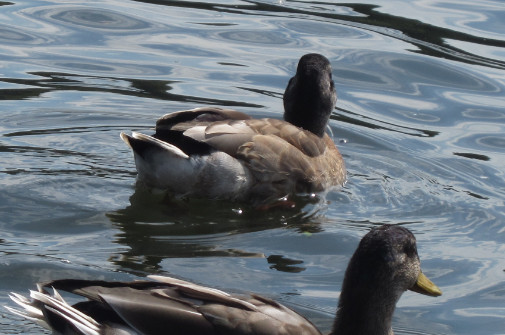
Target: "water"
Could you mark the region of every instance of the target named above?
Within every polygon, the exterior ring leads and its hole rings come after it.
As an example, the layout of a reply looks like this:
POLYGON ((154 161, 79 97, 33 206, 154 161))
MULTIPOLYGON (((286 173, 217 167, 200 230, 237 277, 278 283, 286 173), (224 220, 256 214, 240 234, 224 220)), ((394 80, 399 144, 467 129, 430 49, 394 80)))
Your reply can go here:
MULTIPOLYGON (((281 301, 307 315, 324 331, 330 328, 346 263, 361 237, 373 226, 385 223, 404 224, 416 234, 424 271, 443 290, 443 296, 435 299, 411 293, 404 294, 393 319, 395 334, 505 334, 505 184, 504 180, 505 138, 505 4, 500 1, 396 1, 340 4, 289 0, 285 1, 160 2, 106 1, 89 2, 19 1, 0 3, 0 215, 0 305, 8 304, 7 291, 25 293, 39 281, 61 277, 130 280, 156 272, 232 291, 253 291, 281 301), (295 209, 258 213, 233 204, 198 201, 174 204, 135 186, 135 170, 132 154, 119 138, 119 131, 148 130, 163 113, 207 105, 235 108, 257 117, 282 117, 282 94, 300 56, 311 51, 325 54, 331 61, 339 99, 329 126, 346 162, 350 180, 342 190, 328 193, 324 202, 301 201, 295 209)), ((1 310, 0 334, 40 334, 42 329, 1 310)))

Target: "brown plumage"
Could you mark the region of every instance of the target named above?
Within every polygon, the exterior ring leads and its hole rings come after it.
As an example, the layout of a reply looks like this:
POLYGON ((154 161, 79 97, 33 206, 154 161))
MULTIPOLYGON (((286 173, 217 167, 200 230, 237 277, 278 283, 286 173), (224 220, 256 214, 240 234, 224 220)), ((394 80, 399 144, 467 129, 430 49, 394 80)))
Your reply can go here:
POLYGON ((344 161, 333 141, 324 131, 336 101, 336 95, 331 75, 331 65, 325 57, 317 54, 307 54, 300 59, 296 75, 290 81, 284 94, 285 120, 269 119, 254 119, 247 115, 236 111, 210 107, 172 113, 163 116, 156 122, 156 132, 152 136, 136 133, 129 135, 121 133, 121 137, 133 150, 139 178, 149 186, 166 190, 177 196, 212 198, 264 203, 290 194, 320 192, 336 186, 342 186, 346 179, 346 173, 344 161))
MULTIPOLYGON (((38 285, 38 291, 32 291, 30 300, 18 294, 11 293, 11 298, 25 310, 6 307, 12 312, 36 322, 63 335, 140 335, 177 334, 214 335, 220 334, 249 335, 321 335, 318 329, 309 321, 297 313, 270 299, 253 294, 243 297, 229 294, 222 291, 169 277, 152 276, 150 281, 116 282, 63 279, 38 285), (67 304, 56 290, 70 292, 88 298, 72 306, 67 304), (46 291, 48 287, 55 289, 52 296, 46 291)), ((332 334, 337 335, 391 335, 391 321, 395 306, 404 291, 409 290, 431 296, 441 295, 441 291, 421 271, 414 235, 404 227, 385 225, 373 230, 364 236, 349 263, 345 276, 332 334)))

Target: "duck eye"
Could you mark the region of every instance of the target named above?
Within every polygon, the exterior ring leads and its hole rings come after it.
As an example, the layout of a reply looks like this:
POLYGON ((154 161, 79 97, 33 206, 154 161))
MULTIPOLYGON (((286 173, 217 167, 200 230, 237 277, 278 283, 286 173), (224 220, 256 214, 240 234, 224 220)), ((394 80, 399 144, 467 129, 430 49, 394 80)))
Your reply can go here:
POLYGON ((407 256, 411 257, 415 255, 416 251, 416 250, 415 246, 411 244, 408 244, 404 246, 404 251, 407 256))

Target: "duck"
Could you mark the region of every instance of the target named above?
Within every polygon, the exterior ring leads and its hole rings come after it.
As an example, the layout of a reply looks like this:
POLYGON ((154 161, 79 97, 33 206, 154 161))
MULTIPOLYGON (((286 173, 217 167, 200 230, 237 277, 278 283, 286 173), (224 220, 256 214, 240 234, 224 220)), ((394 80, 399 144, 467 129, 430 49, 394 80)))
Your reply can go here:
POLYGON ((244 113, 235 110, 216 107, 203 107, 166 114, 157 120, 154 135, 133 132, 129 135, 121 131, 120 137, 133 151, 139 181, 150 188, 163 191, 178 198, 199 198, 238 201, 256 204, 267 203, 296 193, 313 194, 344 185, 346 178, 346 170, 343 158, 334 142, 325 130, 337 99, 330 61, 325 56, 318 54, 306 54, 300 58, 295 75, 289 81, 283 97, 284 120, 269 118, 256 119, 244 113))
MULTIPOLYGON (((150 335, 163 334, 186 334, 285 335, 322 335, 315 325, 298 313, 271 299, 256 294, 238 295, 167 276, 151 275, 149 279, 127 282, 116 282, 97 280, 63 279, 38 284, 38 289, 30 294, 31 300, 19 294, 11 293, 10 298, 24 309, 5 307, 11 312, 36 322, 56 333, 87 335, 134 334, 150 335), (70 306, 58 291, 65 291, 87 298, 70 306)), ((414 235, 406 228, 396 225, 385 225, 371 229, 361 240, 346 269, 331 335, 392 335, 392 317, 397 303, 403 293, 407 290, 434 297, 442 295, 441 290, 422 273, 414 235)))

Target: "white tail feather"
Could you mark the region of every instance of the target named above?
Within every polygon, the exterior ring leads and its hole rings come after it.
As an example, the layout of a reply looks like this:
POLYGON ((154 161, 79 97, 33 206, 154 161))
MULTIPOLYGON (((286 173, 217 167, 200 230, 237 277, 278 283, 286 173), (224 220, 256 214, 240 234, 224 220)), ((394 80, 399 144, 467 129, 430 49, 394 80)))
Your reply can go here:
POLYGON ((13 293, 9 294, 9 296, 12 300, 20 306, 24 308, 23 314, 24 313, 27 317, 38 318, 43 318, 43 314, 41 310, 38 308, 32 305, 32 302, 23 296, 15 293, 13 293))
POLYGON ((13 308, 8 306, 4 306, 7 310, 13 314, 21 317, 31 321, 37 324, 42 327, 50 330, 51 328, 44 319, 30 316, 24 311, 13 308))
POLYGON ((30 290, 30 296, 33 300, 32 301, 22 295, 15 293, 9 294, 9 298, 24 309, 18 309, 6 306, 4 306, 9 312, 34 322, 48 329, 52 329, 46 321, 42 310, 37 306, 42 304, 50 311, 58 315, 72 325, 81 332, 86 335, 100 335, 100 324, 90 317, 66 303, 60 294, 53 288, 54 295, 53 297, 43 292, 43 288, 39 287, 39 291, 30 290))
MULTIPOLYGON (((56 289, 55 290, 53 286, 53 297, 58 300, 67 305, 69 305, 66 302, 56 289)), ((41 292, 40 289, 39 292, 41 292)))
POLYGON ((42 293, 35 291, 31 291, 30 296, 34 299, 39 301, 43 303, 47 306, 53 307, 56 310, 60 312, 59 314, 63 313, 68 317, 65 317, 67 320, 72 319, 92 329, 99 330, 99 324, 92 318, 81 312, 69 305, 57 299, 42 293))
POLYGON ((180 149, 177 147, 167 142, 162 141, 155 138, 151 136, 140 133, 134 132, 132 132, 132 137, 141 140, 153 143, 165 149, 173 154, 182 158, 189 159, 189 156, 180 149))

